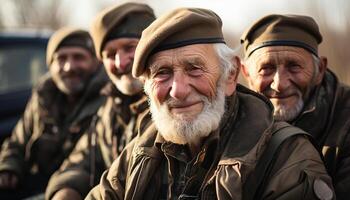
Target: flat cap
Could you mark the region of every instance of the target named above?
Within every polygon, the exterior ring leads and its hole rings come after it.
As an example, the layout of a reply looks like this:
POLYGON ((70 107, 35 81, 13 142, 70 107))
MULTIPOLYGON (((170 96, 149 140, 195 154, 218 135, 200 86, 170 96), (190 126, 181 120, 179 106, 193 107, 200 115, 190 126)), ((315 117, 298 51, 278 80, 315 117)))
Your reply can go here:
POLYGON ((318 54, 318 44, 322 42, 322 36, 320 32, 317 24, 314 19, 308 16, 298 15, 283 15, 271 14, 273 15, 268 15, 256 21, 249 29, 245 31, 241 38, 241 43, 244 47, 245 57, 249 57, 254 51, 260 48, 268 46, 292 46, 301 47, 314 54, 317 56, 318 54))
POLYGON ((135 3, 124 3, 126 4, 117 5, 105 9, 100 12, 95 18, 91 26, 90 32, 92 36, 96 50, 96 54, 99 59, 102 59, 102 51, 105 44, 109 40, 124 37, 136 38, 140 38, 142 32, 155 18, 155 16, 152 8, 145 4, 135 3))
POLYGON ((143 74, 147 60, 153 54, 160 51, 171 49, 193 44, 208 43, 225 43, 222 31, 222 22, 220 18, 217 14, 210 10, 198 8, 180 8, 170 12, 170 13, 164 15, 155 20, 152 24, 143 31, 142 36, 136 49, 135 54, 132 72, 133 76, 137 77, 143 74))
POLYGON ((81 29, 70 27, 63 27, 55 32, 50 38, 48 44, 46 52, 46 62, 48 66, 50 66, 53 60, 53 55, 60 47, 65 46, 78 46, 86 49, 92 53, 94 56, 94 48, 91 36, 90 35, 87 31, 81 29))

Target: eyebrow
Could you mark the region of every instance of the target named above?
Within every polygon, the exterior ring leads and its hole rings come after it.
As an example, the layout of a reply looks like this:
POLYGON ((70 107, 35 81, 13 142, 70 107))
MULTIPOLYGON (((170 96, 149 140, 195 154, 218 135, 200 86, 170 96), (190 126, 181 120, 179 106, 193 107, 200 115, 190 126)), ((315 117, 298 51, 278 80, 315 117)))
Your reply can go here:
POLYGON ((168 65, 168 63, 162 62, 160 63, 154 63, 149 65, 149 69, 151 73, 155 71, 158 71, 162 66, 167 65, 168 65))

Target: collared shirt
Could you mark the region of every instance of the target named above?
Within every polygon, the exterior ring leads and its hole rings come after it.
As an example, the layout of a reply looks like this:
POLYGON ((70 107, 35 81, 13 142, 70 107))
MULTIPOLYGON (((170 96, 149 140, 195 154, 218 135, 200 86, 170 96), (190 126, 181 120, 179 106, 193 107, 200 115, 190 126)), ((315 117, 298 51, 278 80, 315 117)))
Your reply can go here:
POLYGON ((162 191, 161 197, 165 199, 182 199, 183 197, 187 197, 198 198, 198 192, 201 185, 209 172, 212 165, 215 161, 215 157, 217 152, 217 146, 219 138, 219 133, 215 130, 203 143, 202 148, 195 157, 192 158, 188 145, 182 145, 166 142, 159 134, 156 140, 156 144, 161 150, 163 152, 166 159, 165 168, 170 173, 163 173, 165 174, 169 174, 169 177, 163 178, 163 188, 166 189, 162 191))

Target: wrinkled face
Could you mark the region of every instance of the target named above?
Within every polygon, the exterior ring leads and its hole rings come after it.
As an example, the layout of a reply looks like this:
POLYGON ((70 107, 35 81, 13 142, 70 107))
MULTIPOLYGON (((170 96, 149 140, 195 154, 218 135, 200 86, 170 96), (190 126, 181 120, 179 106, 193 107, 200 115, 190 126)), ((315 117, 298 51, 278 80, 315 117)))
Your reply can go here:
POLYGON ((159 131, 165 139, 165 140, 180 144, 193 143, 198 143, 200 139, 209 135, 214 130, 218 128, 222 116, 224 112, 225 96, 225 80, 220 80, 221 70, 217 54, 211 44, 195 44, 159 52, 150 57, 148 64, 149 71, 145 84, 145 91, 149 97, 151 110, 153 119, 159 131))
POLYGON ((278 120, 284 120, 289 121, 295 119, 300 113, 304 105, 305 100, 307 100, 310 94, 311 89, 319 82, 321 74, 319 72, 318 66, 316 67, 312 54, 302 48, 286 46, 273 46, 269 47, 266 47, 256 50, 247 60, 243 67, 243 73, 247 79, 251 89, 263 94, 270 99, 275 108, 275 118, 278 120))
POLYGON ((124 94, 129 95, 133 95, 142 91, 143 85, 139 80, 134 78, 131 73, 134 57, 136 47, 140 39, 130 38, 121 38, 108 41, 104 47, 102 53, 102 57, 104 66, 109 77, 117 88, 124 94))
POLYGON ((98 67, 98 63, 95 57, 87 50, 80 47, 69 46, 60 48, 53 54, 53 61, 50 66, 49 70, 52 76, 53 80, 59 89, 63 92, 68 95, 76 95, 82 92, 87 84, 90 78, 96 71, 98 67))

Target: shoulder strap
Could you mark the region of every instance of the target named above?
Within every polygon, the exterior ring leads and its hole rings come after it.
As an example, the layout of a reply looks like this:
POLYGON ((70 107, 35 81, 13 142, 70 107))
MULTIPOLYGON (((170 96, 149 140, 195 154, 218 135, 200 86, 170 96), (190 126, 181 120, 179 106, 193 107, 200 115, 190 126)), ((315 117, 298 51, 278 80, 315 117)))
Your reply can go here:
POLYGON ((272 166, 278 154, 281 144, 293 136, 300 135, 304 135, 312 139, 311 135, 296 127, 292 126, 285 122, 281 122, 281 126, 276 130, 274 132, 265 150, 258 161, 254 171, 247 177, 243 191, 243 200, 249 200, 260 199, 264 184, 263 184, 269 174, 269 170, 272 166))

